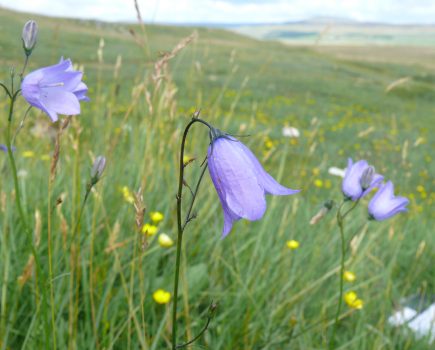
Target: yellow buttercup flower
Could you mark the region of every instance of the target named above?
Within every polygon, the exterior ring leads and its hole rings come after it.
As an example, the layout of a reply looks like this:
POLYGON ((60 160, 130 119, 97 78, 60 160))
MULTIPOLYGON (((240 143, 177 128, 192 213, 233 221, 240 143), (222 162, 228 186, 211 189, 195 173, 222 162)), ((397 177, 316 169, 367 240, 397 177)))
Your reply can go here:
POLYGON ((154 236, 158 231, 158 227, 154 225, 146 223, 146 224, 143 225, 142 229, 142 233, 147 234, 149 236, 154 236))
POLYGON ((183 158, 183 164, 185 165, 193 161, 194 159, 195 161, 195 158, 188 155, 184 155, 183 158))
POLYGON ((125 201, 129 203, 134 203, 134 198, 132 194, 127 186, 125 186, 121 188, 123 195, 125 201))
POLYGON ((153 298, 156 303, 161 304, 166 304, 170 302, 171 297, 171 293, 166 291, 162 289, 157 289, 153 294, 153 298))
POLYGON ((270 139, 266 139, 264 143, 266 149, 270 150, 274 146, 272 141, 270 139))
POLYGON ((356 292, 352 291, 348 291, 350 292, 345 293, 344 298, 345 301, 348 306, 355 309, 362 309, 363 307, 363 303, 362 299, 359 299, 356 292))
POLYGON ((170 248, 172 245, 173 247, 174 242, 167 234, 163 233, 160 233, 158 237, 158 242, 161 247, 166 248, 170 248))
POLYGON ((35 153, 33 151, 27 150, 29 151, 24 151, 22 154, 23 157, 26 158, 30 158, 34 157, 35 153))
POLYGON ((158 224, 164 219, 164 215, 160 212, 156 211, 150 213, 150 217, 152 222, 157 225, 158 224))
POLYGON ((319 179, 317 179, 314 181, 314 185, 319 188, 323 187, 323 181, 319 179))
POLYGON ((345 271, 343 274, 343 279, 347 282, 354 282, 356 280, 356 276, 353 272, 349 271, 345 271))
POLYGON ((297 249, 300 245, 300 243, 298 241, 294 240, 288 240, 286 244, 288 248, 293 250, 297 249))

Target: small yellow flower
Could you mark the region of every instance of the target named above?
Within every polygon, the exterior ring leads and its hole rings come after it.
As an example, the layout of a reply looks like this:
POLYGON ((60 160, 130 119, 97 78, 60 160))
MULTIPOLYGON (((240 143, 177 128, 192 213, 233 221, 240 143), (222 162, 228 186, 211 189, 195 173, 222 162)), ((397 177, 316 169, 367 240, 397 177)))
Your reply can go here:
POLYGON ((127 186, 123 186, 125 187, 122 187, 122 191, 123 195, 125 201, 129 203, 134 203, 134 198, 132 194, 127 186))
POLYGON ((317 179, 314 181, 314 185, 319 188, 323 187, 323 181, 319 179, 317 179))
POLYGON ((183 164, 185 164, 189 163, 189 161, 193 160, 191 159, 193 158, 187 155, 184 155, 183 158, 183 164))
POLYGON ((41 155, 40 159, 44 161, 49 161, 51 158, 49 154, 44 154, 42 155, 41 155))
POLYGON ((143 225, 142 229, 142 233, 147 234, 149 236, 154 236, 158 231, 158 230, 157 226, 150 224, 147 223, 143 225))
POLYGON ((364 304, 362 299, 356 299, 353 304, 352 307, 359 310, 363 308, 363 304, 364 304))
POLYGON ((344 298, 345 301, 348 306, 355 309, 362 309, 363 307, 363 302, 362 300, 358 298, 357 293, 353 291, 348 291, 350 292, 345 293, 344 298))
POLYGON ((343 279, 347 282, 354 282, 356 280, 356 276, 353 272, 349 271, 345 271, 343 275, 343 279))
POLYGON ((272 148, 273 148, 273 142, 269 139, 267 139, 264 143, 266 149, 269 150, 272 148))
POLYGON ((320 169, 316 167, 312 169, 312 172, 314 176, 316 176, 320 174, 320 169))
POLYGON ((23 157, 26 158, 30 158, 34 157, 35 153, 34 152, 29 150, 30 151, 24 151, 22 154, 23 157))
POLYGON ((293 250, 297 249, 300 245, 300 243, 298 241, 294 240, 288 240, 286 244, 288 248, 293 250))
POLYGON ((152 222, 157 225, 158 224, 164 219, 164 215, 160 212, 156 211, 157 212, 152 212, 150 213, 150 217, 152 222))
POLYGON ((425 188, 421 185, 418 185, 416 189, 417 189, 417 192, 421 192, 419 193, 425 192, 425 188))
POLYGON ((170 302, 171 297, 171 293, 166 291, 162 289, 157 289, 153 294, 153 298, 156 303, 161 304, 166 304, 170 302))
POLYGON ((167 234, 163 233, 160 233, 158 237, 158 242, 161 247, 166 248, 170 248, 172 245, 173 247, 174 242, 167 234))

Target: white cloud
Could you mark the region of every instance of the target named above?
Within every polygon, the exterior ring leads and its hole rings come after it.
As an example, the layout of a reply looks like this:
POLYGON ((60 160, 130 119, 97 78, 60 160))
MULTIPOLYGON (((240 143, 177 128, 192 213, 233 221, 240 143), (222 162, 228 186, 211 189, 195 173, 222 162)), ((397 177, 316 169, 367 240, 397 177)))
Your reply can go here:
MULTIPOLYGON (((190 23, 205 23, 209 22, 226 23, 283 22, 321 16, 341 17, 365 21, 378 21, 394 23, 435 23, 435 0, 282 0, 138 0, 143 17, 146 21, 155 22, 190 23)), ((91 18, 110 21, 135 21, 136 16, 132 0, 13 0, 0 0, 0 6, 8 7, 22 11, 45 14, 53 16, 62 16, 84 18, 91 18)))

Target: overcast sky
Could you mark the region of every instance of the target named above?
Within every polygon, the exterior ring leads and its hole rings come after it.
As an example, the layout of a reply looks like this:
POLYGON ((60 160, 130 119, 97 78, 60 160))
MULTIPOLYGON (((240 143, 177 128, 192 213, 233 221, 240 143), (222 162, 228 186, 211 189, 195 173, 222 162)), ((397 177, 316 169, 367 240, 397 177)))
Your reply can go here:
MULTIPOLYGON (((148 22, 179 23, 272 23, 298 20, 321 16, 326 17, 335 17, 351 19, 362 21, 370 21, 394 23, 435 23, 435 0, 138 0, 144 20, 148 22)), ((136 17, 132 0, 0 0, 0 6, 6 7, 23 11, 48 15, 96 19, 108 21, 134 21, 136 17)))

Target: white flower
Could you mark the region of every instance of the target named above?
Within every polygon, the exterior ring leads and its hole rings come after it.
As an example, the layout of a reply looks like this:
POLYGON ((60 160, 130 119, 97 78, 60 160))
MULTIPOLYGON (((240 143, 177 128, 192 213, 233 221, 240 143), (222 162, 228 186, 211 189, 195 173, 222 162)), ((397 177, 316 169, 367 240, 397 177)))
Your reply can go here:
POLYGON ((299 138, 300 136, 300 131, 297 129, 293 127, 288 126, 284 126, 282 130, 282 134, 284 137, 295 138, 299 138))
POLYGON ((343 178, 344 178, 345 174, 345 169, 343 169, 336 167, 331 167, 328 169, 328 173, 331 175, 337 176, 343 178))

